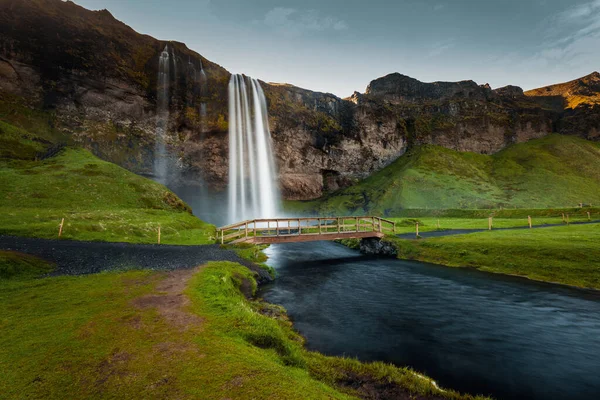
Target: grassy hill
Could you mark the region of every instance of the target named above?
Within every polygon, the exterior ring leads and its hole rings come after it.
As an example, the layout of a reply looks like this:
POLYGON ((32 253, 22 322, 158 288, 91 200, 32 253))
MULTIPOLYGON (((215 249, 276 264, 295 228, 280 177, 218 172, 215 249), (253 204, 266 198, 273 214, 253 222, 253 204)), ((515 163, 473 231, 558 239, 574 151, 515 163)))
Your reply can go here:
POLYGON ((39 161, 40 156, 62 139, 41 120, 48 116, 30 115, 31 119, 13 120, 16 125, 0 121, 0 234, 54 238, 58 237, 58 226, 65 217, 62 237, 67 239, 133 242, 138 243, 156 243, 159 225, 161 229, 161 244, 201 244, 214 242, 214 226, 204 223, 193 216, 189 207, 164 186, 134 174, 114 164, 102 161, 85 150, 66 147, 55 156, 39 161))
POLYGON ((354 186, 339 191, 320 200, 305 202, 287 202, 286 207, 289 211, 335 215, 370 213, 386 215, 394 215, 407 208, 436 209, 451 208, 464 209, 512 207, 522 208, 572 207, 580 203, 600 204, 600 143, 590 142, 579 138, 560 135, 551 135, 544 138, 510 146, 501 152, 491 155, 458 152, 441 147, 428 145, 416 147, 387 167, 354 186))

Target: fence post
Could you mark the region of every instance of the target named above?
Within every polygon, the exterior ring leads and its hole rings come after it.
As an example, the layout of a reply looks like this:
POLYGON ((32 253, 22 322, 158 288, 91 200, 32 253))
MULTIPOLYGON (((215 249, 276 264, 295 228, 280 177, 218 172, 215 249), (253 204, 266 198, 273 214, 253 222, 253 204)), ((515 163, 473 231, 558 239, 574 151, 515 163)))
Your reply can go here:
POLYGON ((59 239, 61 237, 64 224, 64 219, 63 217, 59 226, 59 231, 58 235, 59 239))
POLYGON ((222 230, 220 230, 221 234, 221 244, 224 244, 224 231, 222 230))
POLYGON ((245 238, 248 238, 248 223, 246 220, 245 225, 245 238))
POLYGON ((493 223, 492 218, 493 217, 489 217, 488 220, 488 229, 491 230, 492 230, 493 223))
POLYGON ((588 220, 589 221, 591 221, 591 216, 589 211, 587 212, 588 220))
POLYGON ((158 229, 158 243, 160 246, 161 238, 161 228, 159 224, 158 229))
POLYGON ((340 219, 338 216, 337 221, 337 231, 339 235, 340 232, 340 219))
POLYGON ((358 217, 355 217, 356 228, 356 232, 359 232, 359 224, 358 219, 359 221, 358 217))
POLYGON ((531 216, 528 216, 528 221, 529 227, 531 230, 532 226, 532 221, 531 216))
POLYGON ((416 238, 420 237, 419 236, 419 224, 420 223, 416 222, 416 238))
POLYGON ((378 219, 379 223, 379 231, 381 234, 383 230, 382 229, 382 222, 381 218, 378 219))
POLYGON ((298 220, 298 234, 300 237, 301 233, 301 222, 299 218, 298 220))
POLYGON ((562 213, 562 220, 563 224, 565 221, 565 215, 566 214, 562 213))

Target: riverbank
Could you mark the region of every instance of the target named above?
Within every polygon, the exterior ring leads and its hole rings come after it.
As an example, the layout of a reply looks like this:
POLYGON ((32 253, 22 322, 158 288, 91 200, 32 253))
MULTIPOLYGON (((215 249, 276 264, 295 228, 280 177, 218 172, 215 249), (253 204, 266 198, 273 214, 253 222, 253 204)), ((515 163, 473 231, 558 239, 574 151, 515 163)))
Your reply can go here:
POLYGON ((76 277, 69 276, 33 279, 29 275, 0 280, 0 326, 3 332, 0 342, 0 362, 7 373, 0 377, 0 389, 8 398, 31 397, 58 398, 160 397, 167 398, 224 398, 241 399, 275 397, 283 399, 328 398, 372 398, 475 399, 475 397, 438 389, 434 383, 408 369, 378 363, 366 364, 350 359, 327 357, 304 349, 303 340, 294 330, 283 309, 251 298, 257 289, 255 274, 238 263, 223 262, 208 262, 200 268, 165 272, 136 271, 112 272, 76 277))
POLYGON ((537 229, 501 230, 417 240, 408 240, 390 236, 385 239, 393 244, 398 253, 398 258, 425 262, 453 267, 466 267, 478 269, 483 271, 523 277, 534 280, 569 285, 583 288, 600 289, 600 223, 587 225, 574 225, 537 229))

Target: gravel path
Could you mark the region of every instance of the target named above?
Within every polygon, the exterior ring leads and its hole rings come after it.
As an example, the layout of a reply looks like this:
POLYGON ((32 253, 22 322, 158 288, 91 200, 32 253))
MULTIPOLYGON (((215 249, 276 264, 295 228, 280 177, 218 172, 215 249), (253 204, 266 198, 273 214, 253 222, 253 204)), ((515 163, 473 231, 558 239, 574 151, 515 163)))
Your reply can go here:
MULTIPOLYGON (((434 231, 426 232, 420 232, 419 234, 421 238, 428 238, 448 236, 481 232, 489 231, 487 229, 449 229, 447 230, 434 231)), ((566 226, 562 223, 555 224, 535 225, 531 229, 545 228, 549 227, 566 226)), ((526 226, 506 228, 493 228, 494 231, 501 230, 513 230, 530 229, 527 225, 526 226)), ((396 236, 403 239, 416 239, 415 233, 407 233, 403 234, 396 235, 396 236)), ((592 221, 572 222, 571 221, 570 225, 580 225, 600 223, 600 220, 596 220, 592 221)))
POLYGON ((51 274, 52 276, 63 275, 79 275, 96 273, 113 270, 132 269, 171 270, 193 268, 209 261, 230 261, 239 263, 259 273, 265 279, 264 270, 241 258, 234 251, 222 249, 217 245, 192 246, 155 245, 120 243, 72 241, 66 240, 57 240, 4 236, 0 236, 0 249, 16 251, 33 255, 55 263, 57 267, 51 274))

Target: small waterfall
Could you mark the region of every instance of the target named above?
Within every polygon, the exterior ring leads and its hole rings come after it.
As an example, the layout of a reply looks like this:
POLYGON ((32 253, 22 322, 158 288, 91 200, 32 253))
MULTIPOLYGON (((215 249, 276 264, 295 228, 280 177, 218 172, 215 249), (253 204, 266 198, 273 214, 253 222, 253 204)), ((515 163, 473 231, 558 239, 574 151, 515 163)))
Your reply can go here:
POLYGON ((207 131, 206 121, 207 113, 207 105, 205 101, 208 94, 207 92, 208 86, 208 80, 202 64, 202 59, 200 59, 199 86, 200 84, 200 96, 201 100, 199 109, 199 113, 201 121, 201 132, 203 133, 207 131))
POLYGON ((155 145, 155 150, 153 166, 153 172, 156 179, 165 185, 168 171, 168 165, 166 145, 166 137, 169 119, 169 95, 170 73, 170 58, 168 44, 161 54, 159 60, 159 68, 157 84, 157 125, 155 145))
POLYGON ((281 203, 279 190, 276 180, 276 171, 269 128, 266 101, 263 91, 258 81, 241 75, 232 75, 229 84, 229 218, 233 222, 249 219, 266 218, 272 218, 278 215, 281 203))

